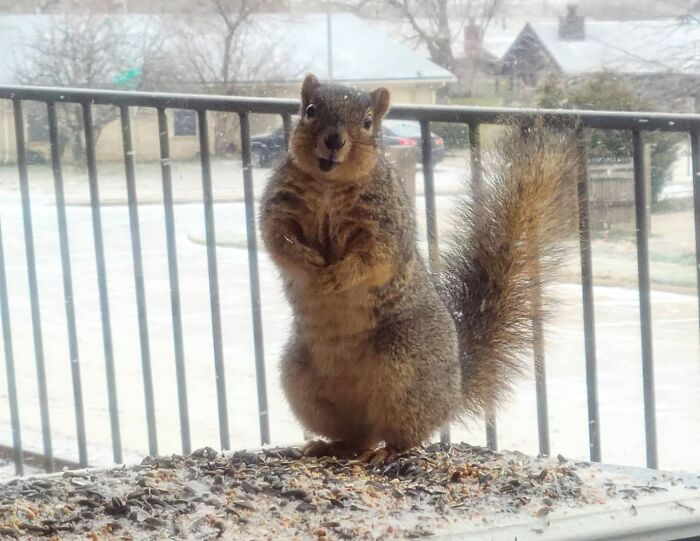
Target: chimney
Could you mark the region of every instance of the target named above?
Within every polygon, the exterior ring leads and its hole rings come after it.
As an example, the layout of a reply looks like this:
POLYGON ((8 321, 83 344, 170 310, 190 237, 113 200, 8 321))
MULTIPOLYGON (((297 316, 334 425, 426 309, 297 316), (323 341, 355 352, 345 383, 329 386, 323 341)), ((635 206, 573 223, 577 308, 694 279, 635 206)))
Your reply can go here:
POLYGON ((559 39, 569 41, 585 40, 585 21, 583 16, 577 14, 577 4, 567 4, 567 16, 559 18, 559 39))
POLYGON ((482 28, 476 24, 473 18, 469 18, 469 23, 464 28, 464 51, 466 55, 472 54, 480 50, 483 37, 482 32, 482 28))

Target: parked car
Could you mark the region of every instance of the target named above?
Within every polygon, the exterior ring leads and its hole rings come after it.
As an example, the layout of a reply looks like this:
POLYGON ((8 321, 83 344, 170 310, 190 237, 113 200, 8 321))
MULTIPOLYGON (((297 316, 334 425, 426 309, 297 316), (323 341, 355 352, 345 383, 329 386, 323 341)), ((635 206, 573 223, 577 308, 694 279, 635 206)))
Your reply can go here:
MULTIPOLYGON (((387 119, 382 122, 382 138, 384 147, 392 145, 406 146, 415 148, 416 158, 419 164, 422 160, 421 135, 420 124, 414 121, 387 119)), ((281 159, 286 153, 283 128, 281 127, 274 131, 251 137, 251 146, 252 162, 254 167, 269 167, 281 159)), ((431 132, 433 164, 437 163, 444 158, 445 148, 443 139, 431 132)))
MULTIPOLYGON (((416 150, 416 158, 419 164, 422 160, 421 135, 420 123, 414 121, 391 119, 387 119, 382 122, 383 142, 384 146, 396 145, 414 147, 416 150)), ((445 152, 444 139, 431 132, 432 152, 432 159, 434 165, 444 158, 445 152)))
POLYGON ((252 165, 257 168, 268 167, 277 162, 286 154, 286 148, 283 127, 272 132, 258 135, 251 137, 251 153, 252 165))

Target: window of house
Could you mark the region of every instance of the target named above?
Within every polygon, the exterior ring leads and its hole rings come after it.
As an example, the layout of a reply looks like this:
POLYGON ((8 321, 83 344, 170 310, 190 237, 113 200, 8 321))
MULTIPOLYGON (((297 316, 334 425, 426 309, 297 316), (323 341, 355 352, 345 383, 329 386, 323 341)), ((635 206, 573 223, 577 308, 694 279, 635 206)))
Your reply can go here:
POLYGON ((176 110, 174 113, 174 136, 195 136, 197 133, 197 117, 195 111, 183 110, 176 110))

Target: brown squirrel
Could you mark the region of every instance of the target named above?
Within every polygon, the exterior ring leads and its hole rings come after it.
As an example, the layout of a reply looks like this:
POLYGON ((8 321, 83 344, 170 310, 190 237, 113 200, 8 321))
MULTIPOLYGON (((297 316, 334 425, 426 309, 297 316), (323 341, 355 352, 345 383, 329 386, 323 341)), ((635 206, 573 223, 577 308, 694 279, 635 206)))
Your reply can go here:
POLYGON ((462 204, 458 213, 459 227, 438 276, 430 273, 418 251, 413 207, 381 148, 381 121, 391 102, 388 90, 382 87, 369 93, 341 85, 321 84, 315 76, 307 75, 301 88, 301 117, 291 138, 289 155, 276 170, 264 190, 260 219, 264 242, 283 279, 284 289, 294 313, 292 332, 282 358, 282 384, 291 408, 306 429, 329 440, 310 443, 307 453, 353 456, 385 443, 385 453, 400 451, 422 443, 443 425, 498 404, 521 369, 520 353, 532 343, 532 318, 541 316, 540 304, 530 301, 535 276, 549 276, 557 258, 539 256, 553 253, 555 242, 570 231, 566 224, 576 211, 567 201, 578 169, 574 146, 563 132, 546 135, 543 129, 533 129, 526 138, 515 132, 501 147, 501 164, 471 201, 462 204))

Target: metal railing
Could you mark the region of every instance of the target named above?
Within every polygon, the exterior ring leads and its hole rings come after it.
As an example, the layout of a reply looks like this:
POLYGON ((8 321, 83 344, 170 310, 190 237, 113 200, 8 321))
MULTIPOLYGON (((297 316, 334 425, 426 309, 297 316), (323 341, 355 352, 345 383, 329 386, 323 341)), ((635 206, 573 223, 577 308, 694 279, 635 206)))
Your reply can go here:
MULTIPOLYGON (((35 358, 40 404, 44 467, 49 472, 55 468, 44 355, 44 343, 37 278, 24 125, 23 102, 42 102, 47 109, 68 337, 80 466, 88 465, 87 441, 66 214, 56 104, 78 104, 82 109, 88 180, 106 375, 113 458, 117 464, 123 461, 111 320, 92 113, 94 104, 119 107, 122 134, 142 370, 144 389, 149 453, 158 452, 140 225, 129 107, 154 108, 157 114, 175 366, 176 370, 181 446, 184 453, 191 450, 190 427, 175 223, 167 109, 189 109, 197 112, 210 306, 220 441, 221 448, 231 448, 225 375, 211 167, 207 111, 237 114, 240 121, 244 201, 257 388, 260 443, 271 442, 269 425, 254 202, 249 116, 253 114, 280 115, 288 143, 293 116, 298 110, 299 102, 291 100, 53 88, 0 86, 0 99, 10 100, 13 106, 35 358)), ((601 461, 598 401, 597 367, 586 147, 584 139, 585 129, 626 130, 633 136, 634 173, 646 447, 646 464, 654 469, 658 465, 655 409, 647 218, 648 196, 644 186, 643 133, 654 130, 689 133, 692 149, 696 258, 700 253, 700 115, 509 109, 471 107, 398 105, 392 108, 388 117, 418 121, 421 127, 423 171, 429 257, 431 265, 438 265, 438 233, 430 132, 430 122, 460 123, 468 126, 473 182, 481 181, 480 125, 508 122, 532 123, 537 116, 552 126, 573 125, 570 120, 575 119, 582 167, 578 184, 580 249, 590 457, 594 461, 601 461)), ((17 474, 23 474, 23 452, 4 254, 0 230, 0 307, 13 443, 13 455, 17 474)), ((550 453, 542 325, 534 324, 539 449, 542 454, 550 453)), ((497 448, 496 418, 489 412, 486 419, 487 445, 497 448)), ((449 428, 442 432, 442 439, 449 440, 449 428)))

